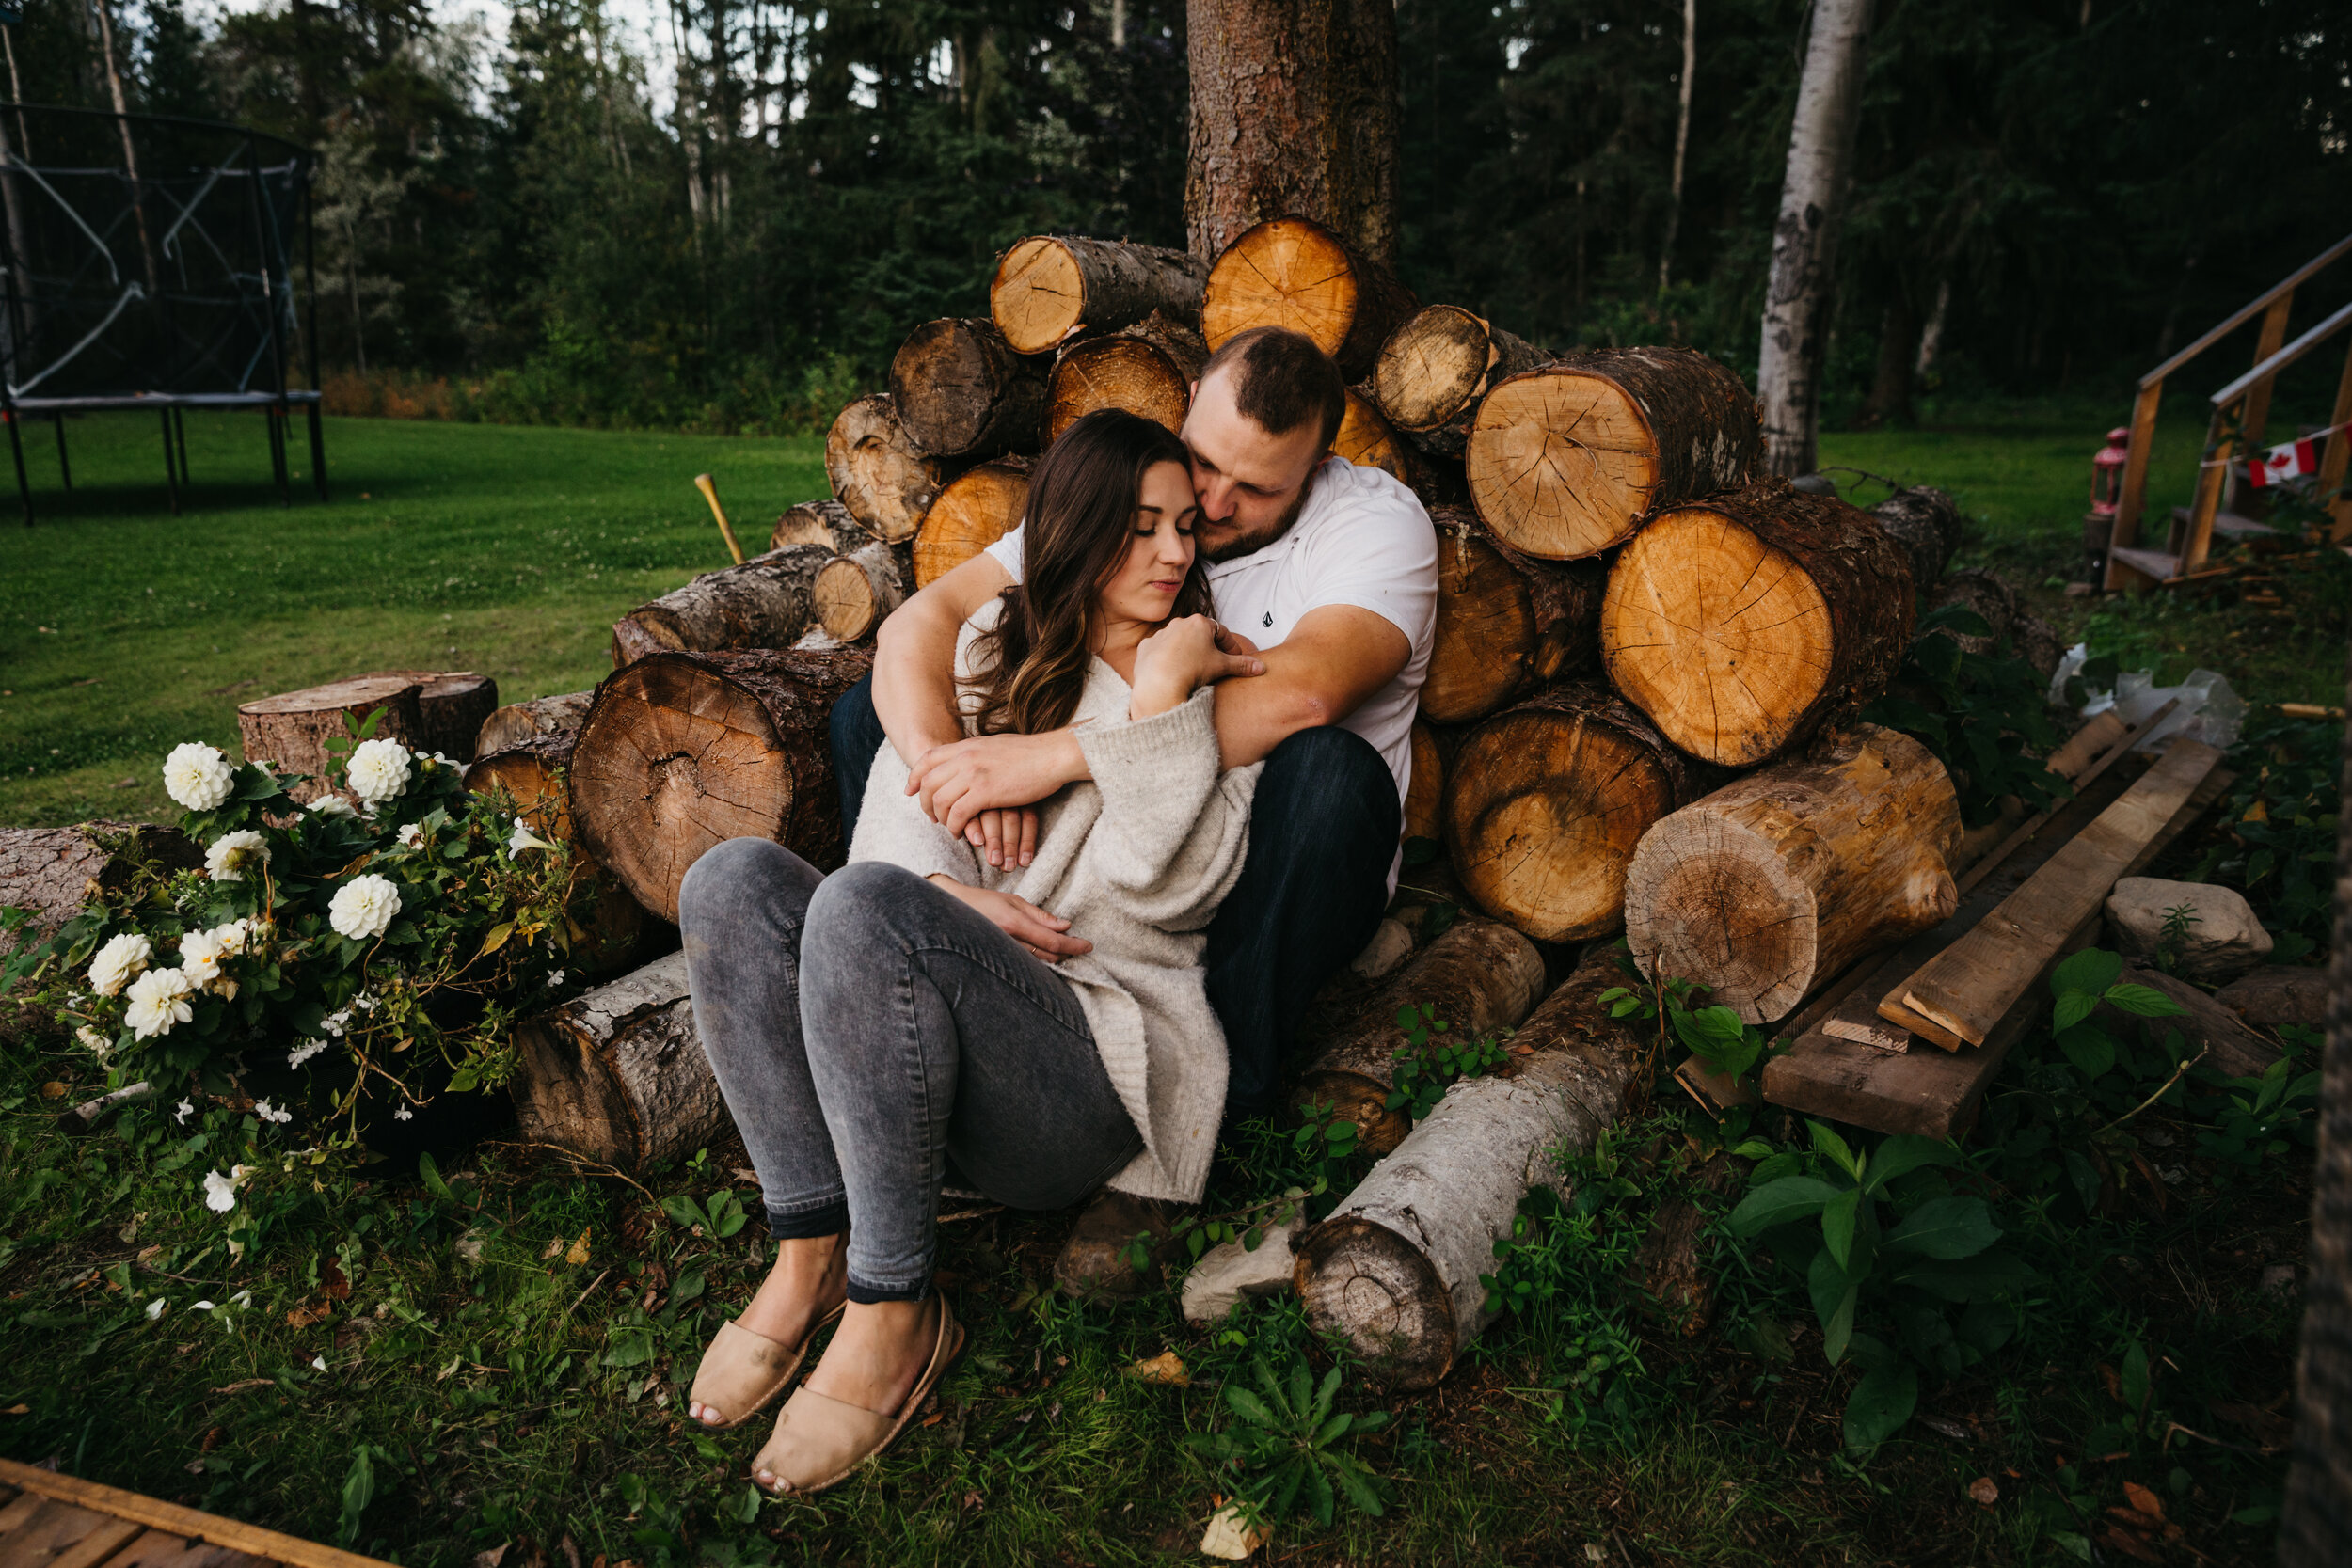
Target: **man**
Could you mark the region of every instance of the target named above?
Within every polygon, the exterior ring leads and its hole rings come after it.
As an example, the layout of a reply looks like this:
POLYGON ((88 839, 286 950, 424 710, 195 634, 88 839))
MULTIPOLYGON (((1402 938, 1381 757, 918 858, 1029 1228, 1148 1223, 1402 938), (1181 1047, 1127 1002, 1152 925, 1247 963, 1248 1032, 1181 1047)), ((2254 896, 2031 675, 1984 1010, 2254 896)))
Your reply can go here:
MULTIPOLYGON (((1266 763, 1255 797, 1247 866, 1206 933, 1206 990, 1228 1036, 1228 1124, 1277 1111, 1281 1056, 1318 987, 1366 944, 1394 887, 1413 719, 1434 641, 1438 559, 1434 531, 1417 497, 1390 475, 1328 454, 1344 411, 1344 386, 1333 362, 1303 334, 1263 327, 1232 339, 1204 366, 1182 433, 1202 516, 1196 530, 1235 676, 1218 689, 1215 719, 1226 767, 1266 763)), ((965 738, 955 713, 952 665, 957 629, 981 605, 1020 577, 1023 532, 1020 529, 913 596, 881 628, 874 674, 837 704, 831 723, 846 828, 852 828, 874 754, 885 737, 908 762, 927 813, 1000 864, 1025 863, 1035 842, 1035 805, 1089 773, 1072 732, 965 738)), ((1152 1201, 1106 1191, 1086 1211, 1056 1269, 1070 1294, 1122 1296, 1141 1287, 1121 1254, 1139 1232, 1166 1236, 1169 1218, 1152 1201)), ((1064 921, 1024 907, 1005 928, 1048 960, 1088 949, 1064 921)))

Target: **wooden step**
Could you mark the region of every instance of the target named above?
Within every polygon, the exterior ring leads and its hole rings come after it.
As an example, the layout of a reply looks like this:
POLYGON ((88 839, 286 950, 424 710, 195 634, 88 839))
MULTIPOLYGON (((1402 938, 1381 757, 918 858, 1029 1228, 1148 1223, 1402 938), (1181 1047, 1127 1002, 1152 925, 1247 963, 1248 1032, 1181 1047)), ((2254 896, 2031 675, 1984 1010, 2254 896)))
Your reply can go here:
MULTIPOLYGON (((2232 512, 2217 512, 2214 521, 2214 532, 2222 537, 2234 540, 2269 536, 2281 536, 2281 531, 2267 523, 2232 512)), ((2184 530, 2189 525, 2193 510, 2185 506, 2174 507, 2172 515, 2175 524, 2184 530)))
POLYGON ((36 1466, 0 1459, 0 1568, 389 1568, 380 1560, 36 1466))

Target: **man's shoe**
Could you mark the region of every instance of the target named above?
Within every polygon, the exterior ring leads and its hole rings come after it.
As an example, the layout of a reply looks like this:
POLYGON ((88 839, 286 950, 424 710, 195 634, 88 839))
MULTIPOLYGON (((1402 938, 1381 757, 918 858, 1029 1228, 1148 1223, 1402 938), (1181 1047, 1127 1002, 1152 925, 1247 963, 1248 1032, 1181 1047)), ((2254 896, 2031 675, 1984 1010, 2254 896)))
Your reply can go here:
POLYGON ((1057 1258, 1053 1274, 1062 1293, 1082 1300, 1128 1301, 1160 1283, 1163 1264, 1177 1245, 1170 1239, 1171 1225, 1186 1206, 1135 1196, 1105 1188, 1087 1206, 1057 1258), (1138 1239, 1145 1266, 1139 1271, 1136 1266, 1138 1239))

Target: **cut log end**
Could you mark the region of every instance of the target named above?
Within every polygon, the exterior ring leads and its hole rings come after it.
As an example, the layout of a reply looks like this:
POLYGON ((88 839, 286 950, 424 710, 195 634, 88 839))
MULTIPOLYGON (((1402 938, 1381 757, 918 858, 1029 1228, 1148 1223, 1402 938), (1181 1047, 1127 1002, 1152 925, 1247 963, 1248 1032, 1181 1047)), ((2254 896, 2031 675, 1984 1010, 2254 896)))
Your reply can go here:
POLYGON ((1265 326, 1287 328, 1311 338, 1330 356, 1349 381, 1368 374, 1387 336, 1417 309, 1417 301, 1384 267, 1361 255, 1327 229, 1304 217, 1291 216, 1262 223, 1243 233, 1219 256, 1207 279, 1201 306, 1201 332, 1212 351, 1244 331, 1265 326))
POLYGON ((1426 307, 1391 335, 1380 353, 1374 382, 1381 407, 1402 429, 1420 432, 1444 423, 1480 394, 1496 356, 1486 323, 1473 313, 1450 305, 1426 307))
POLYGON ((837 498, 866 530, 889 544, 911 539, 943 484, 941 466, 921 451, 899 421, 892 396, 884 393, 863 396, 845 406, 829 431, 825 450, 826 475, 837 498))
POLYGON ((1048 385, 1046 438, 1049 444, 1085 415, 1105 408, 1122 409, 1157 421, 1172 432, 1180 431, 1189 406, 1190 386, 1199 365, 1183 366, 1167 349, 1140 336, 1114 335, 1073 345, 1058 359, 1048 385))
POLYGON ((980 553, 1018 524, 1028 501, 1028 477, 1026 464, 1008 461, 983 465, 965 473, 944 490, 924 520, 914 546, 915 587, 922 588, 980 553))
POLYGON ((1409 487, 1415 487, 1421 476, 1412 451, 1370 400, 1353 388, 1346 390, 1345 412, 1331 447, 1332 452, 1359 466, 1377 467, 1409 487))
POLYGON ((474 756, 485 757, 542 736, 577 729, 593 699, 593 691, 582 691, 530 700, 497 708, 484 723, 475 742, 474 756))
POLYGON ((819 570, 811 587, 816 618, 829 635, 843 642, 855 642, 868 636, 905 597, 897 562, 888 546, 876 542, 852 554, 839 556, 819 570))
POLYGON ((991 316, 1010 347, 1021 354, 1042 354, 1059 347, 1074 334, 1114 331, 1163 311, 1171 322, 1197 324, 1207 262, 1184 252, 1128 243, 1068 236, 1035 236, 1019 241, 1002 259, 991 285, 991 316))
POLYGON ((834 499, 801 502, 780 515, 771 535, 767 549, 771 552, 798 546, 815 546, 844 555, 875 541, 878 536, 865 528, 844 503, 834 499))
POLYGON ((897 414, 908 436, 929 456, 984 458, 1009 451, 1034 451, 1041 432, 1046 368, 1040 360, 1016 354, 991 321, 951 317, 924 324, 910 334, 894 356, 889 378, 897 414))
POLYGON ((1086 320, 1086 284, 1077 261, 1066 245, 1049 237, 1032 237, 1020 242, 1005 254, 992 283, 990 298, 992 317, 1012 349, 1025 355, 1050 351, 1086 320))
POLYGON ((1300 1244, 1294 1275, 1310 1319, 1319 1332, 1337 1334, 1389 1384, 1407 1388, 1431 1386, 1446 1374, 1460 1338, 1448 1288, 1424 1253, 1386 1227, 1358 1215, 1341 1215, 1308 1231, 1300 1244))

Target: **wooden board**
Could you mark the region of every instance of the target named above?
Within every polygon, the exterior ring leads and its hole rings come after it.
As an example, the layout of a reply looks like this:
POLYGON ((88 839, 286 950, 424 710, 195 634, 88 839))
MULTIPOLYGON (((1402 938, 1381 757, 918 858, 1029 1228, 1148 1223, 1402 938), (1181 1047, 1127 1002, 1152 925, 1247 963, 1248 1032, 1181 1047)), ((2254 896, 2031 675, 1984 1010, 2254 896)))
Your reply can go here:
POLYGON ((388 1568, 381 1560, 73 1477, 0 1459, 0 1568, 265 1568, 272 1563, 295 1568, 388 1568))

